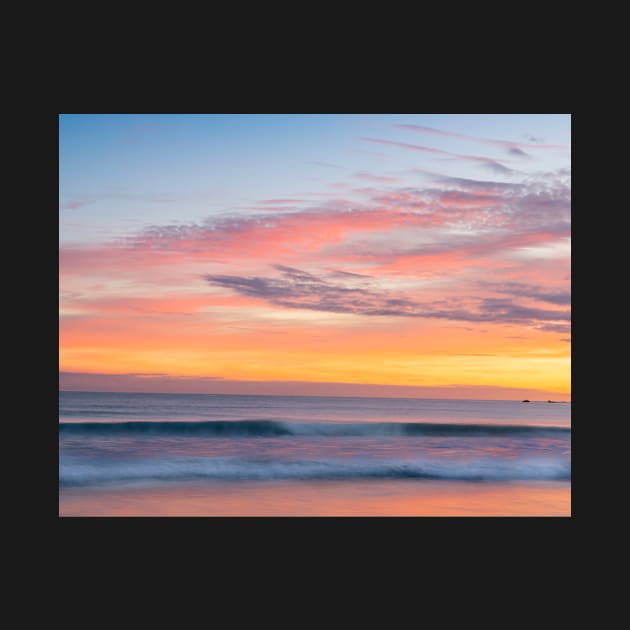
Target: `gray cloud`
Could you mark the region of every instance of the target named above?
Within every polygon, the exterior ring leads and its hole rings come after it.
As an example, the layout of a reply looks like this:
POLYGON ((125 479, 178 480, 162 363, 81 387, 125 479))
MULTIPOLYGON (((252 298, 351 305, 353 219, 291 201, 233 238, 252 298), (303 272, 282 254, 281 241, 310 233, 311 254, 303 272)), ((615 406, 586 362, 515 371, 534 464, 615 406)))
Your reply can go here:
POLYGON ((192 393, 203 391, 202 387, 215 383, 223 382, 223 376, 205 376, 201 377, 173 375, 162 373, 128 373, 112 374, 59 371, 59 390, 65 391, 114 392, 148 392, 167 393, 171 392, 192 393))
MULTIPOLYGON (((479 190, 514 191, 519 191, 523 189, 525 185, 518 183, 511 183, 469 179, 429 173, 437 181, 458 186, 466 189, 479 190)), ((415 169, 419 172, 425 172, 415 169)))
POLYGON ((571 317, 570 311, 559 311, 522 306, 510 300, 494 298, 482 298, 483 311, 492 316, 490 319, 497 315, 503 321, 548 320, 563 320, 570 321, 571 317))
POLYGON ((277 264, 272 266, 274 268, 293 280, 304 282, 310 282, 321 283, 322 281, 314 275, 296 268, 291 267, 277 264))
POLYGON ((517 172, 513 169, 511 169, 500 163, 492 160, 484 161, 481 163, 483 167, 498 173, 509 175, 517 172))
POLYGON ((571 304, 571 294, 570 290, 558 290, 542 288, 538 286, 514 282, 504 283, 498 283, 480 282, 479 285, 493 290, 499 293, 503 293, 518 297, 526 297, 554 304, 563 306, 571 304))
POLYGON ((330 271, 332 276, 342 277, 340 278, 360 279, 364 280, 373 278, 373 276, 351 272, 344 271, 340 270, 332 269, 328 271, 330 271))
POLYGON ((62 205, 62 209, 77 209, 93 203, 96 200, 92 197, 79 197, 70 200, 62 205))
POLYGON ((142 391, 138 389, 138 383, 134 381, 129 382, 124 375, 114 375, 98 373, 81 373, 59 372, 60 391, 119 392, 193 393, 271 395, 285 395, 289 392, 294 395, 319 396, 357 396, 447 398, 459 397, 471 399, 491 399, 499 392, 518 400, 526 398, 543 400, 558 396, 558 393, 531 389, 511 388, 496 386, 449 384, 434 387, 378 384, 361 384, 337 382, 273 381, 257 381, 204 378, 182 380, 174 378, 169 384, 161 382, 154 383, 151 379, 143 381, 142 391))
POLYGON ((539 144, 544 143, 544 138, 533 136, 534 135, 524 134, 526 135, 522 136, 530 142, 535 144, 539 144))
POLYGON ((482 166, 503 174, 511 174, 515 172, 511 169, 498 162, 497 160, 483 156, 468 155, 455 153, 421 145, 393 141, 381 139, 361 137, 361 141, 392 146, 414 151, 430 153, 437 155, 443 155, 452 158, 480 163, 482 166))
POLYGON ((521 149, 517 147, 511 147, 507 150, 509 154, 521 157, 527 157, 527 158, 531 157, 530 155, 521 149))
POLYGON ((547 332, 552 332, 564 334, 567 334, 571 332, 571 324, 556 324, 550 323, 552 324, 543 324, 536 327, 539 331, 540 330, 547 332))
POLYGON ((322 276, 277 264, 274 268, 282 274, 278 277, 252 277, 210 274, 203 277, 211 285, 232 290, 242 295, 262 299, 274 305, 289 308, 370 316, 419 317, 478 322, 496 322, 532 325, 540 321, 561 321, 570 319, 570 311, 554 311, 523 306, 508 300, 493 298, 476 299, 476 308, 472 309, 464 300, 421 303, 403 294, 345 285, 331 280, 330 275, 322 276))

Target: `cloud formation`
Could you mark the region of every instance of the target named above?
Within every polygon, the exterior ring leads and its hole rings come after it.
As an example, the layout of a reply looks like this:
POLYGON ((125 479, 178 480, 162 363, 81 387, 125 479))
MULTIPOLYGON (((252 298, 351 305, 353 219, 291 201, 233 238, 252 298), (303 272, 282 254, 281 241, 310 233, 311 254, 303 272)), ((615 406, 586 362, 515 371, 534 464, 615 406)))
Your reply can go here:
POLYGON ((571 324, 543 324, 537 327, 537 329, 547 332, 562 333, 571 333, 571 324))
POLYGON ((443 301, 420 302, 401 292, 378 290, 340 282, 339 273, 334 281, 330 275, 319 275, 283 265, 274 265, 275 269, 280 272, 279 276, 272 277, 207 274, 204 279, 211 285, 231 290, 244 296, 262 299, 274 305, 289 308, 369 316, 411 317, 435 318, 461 321, 482 322, 515 323, 533 325, 538 322, 570 320, 570 312, 527 307, 506 299, 492 298, 461 298, 443 301))
MULTIPOLYGON (((452 399, 455 388, 460 396, 467 399, 494 400, 520 400, 524 398, 543 400, 558 396, 557 392, 538 389, 476 385, 463 385, 451 384, 439 386, 424 386, 381 384, 377 385, 340 382, 318 382, 295 380, 279 380, 273 381, 257 380, 239 380, 204 378, 192 378, 182 379, 166 375, 163 381, 145 380, 141 382, 143 392, 174 393, 238 394, 261 395, 344 396, 442 398, 452 399)), ((133 375, 117 375, 98 373, 67 372, 61 371, 59 375, 60 390, 64 391, 121 392, 138 392, 139 380, 133 375)))
POLYGON ((508 149, 509 152, 516 155, 528 155, 522 151, 518 152, 511 151, 515 149, 518 150, 527 148, 530 149, 566 149, 566 146, 560 145, 544 144, 537 138, 529 138, 533 143, 527 143, 505 140, 490 139, 459 133, 442 130, 430 127, 412 124, 400 124, 393 127, 416 132, 440 136, 451 137, 468 140, 476 142, 508 149))
POLYGON ((531 157, 530 155, 521 149, 513 146, 508 149, 508 154, 527 158, 531 157))
POLYGON ((400 181, 400 179, 396 177, 380 175, 376 175, 365 171, 354 172, 353 177, 369 181, 380 183, 394 183, 400 181))
POLYGON ((393 146, 409 150, 447 156, 447 157, 459 159, 465 161, 475 162, 498 173, 509 175, 516 172, 509 168, 502 163, 489 157, 460 154, 421 145, 392 141, 388 140, 362 137, 362 141, 384 145, 393 146))
POLYGON ((470 190, 499 191, 503 191, 517 193, 525 188, 525 185, 521 183, 499 182, 486 180, 477 180, 466 178, 449 176, 425 171, 420 169, 415 169, 415 172, 431 175, 434 180, 441 183, 458 187, 470 190))
POLYGON ((59 391, 70 391, 152 393, 195 393, 204 391, 223 380, 221 376, 211 376, 195 377, 162 373, 97 373, 66 371, 59 371, 59 391))
MULTIPOLYGON (((210 176, 197 160, 224 145, 205 145, 201 155, 191 143, 191 177, 183 166, 166 179, 170 162, 151 159, 116 188, 106 168, 102 178, 72 177, 62 185, 61 216, 66 227, 60 250, 60 369, 78 373, 121 373, 130 387, 189 387, 188 381, 167 384, 168 374, 219 375, 228 380, 252 379, 410 383, 536 384, 568 390, 567 366, 571 300, 570 285, 571 190, 568 150, 544 152, 540 145, 526 145, 521 124, 504 133, 521 141, 468 137, 471 143, 449 139, 438 129, 397 130, 348 145, 348 137, 380 135, 370 118, 330 143, 309 132, 304 139, 302 164, 291 164, 291 152, 268 151, 268 142, 245 143, 246 137, 235 137, 234 151, 243 151, 246 159, 213 162, 217 170, 210 176), (255 158, 251 152, 259 143, 266 150, 255 158), (72 210, 89 204, 88 212, 72 210)), ((224 387, 218 379, 203 384, 204 388, 224 387)), ((474 135, 480 127, 456 127, 474 135)), ((80 165, 84 154, 76 153, 75 164, 80 165)))
MULTIPOLYGON (((269 198, 253 212, 211 218, 198 222, 175 225, 153 225, 129 237, 97 246, 63 246, 60 251, 60 265, 64 275, 104 274, 133 274, 190 263, 245 264, 272 264, 278 262, 299 267, 306 261, 361 274, 391 274, 423 277, 475 265, 481 272, 482 264, 490 273, 498 256, 560 242, 571 237, 569 181, 543 175, 516 183, 509 183, 430 174, 433 183, 427 187, 375 186, 364 190, 362 202, 339 198, 296 208, 290 205, 298 198, 269 198)), ((504 285, 504 292, 515 297, 541 299, 560 305, 570 303, 567 293, 555 296, 549 291, 535 291, 530 287, 504 285)), ((533 269, 537 263, 533 260, 528 264, 533 269)), ((160 281, 167 282, 163 272, 160 281)))
POLYGON ((282 198, 278 199, 272 199, 262 200, 258 201, 258 204, 265 205, 275 205, 292 204, 299 203, 304 201, 304 199, 286 198, 282 198))
POLYGON ((83 207, 92 203, 94 203, 95 199, 91 197, 77 197, 67 202, 62 205, 62 209, 77 209, 83 207))
POLYGON ((508 294, 517 297, 525 297, 562 306, 566 306, 571 304, 571 291, 569 290, 548 288, 520 283, 512 282, 497 284, 480 282, 480 286, 491 289, 496 292, 508 294))

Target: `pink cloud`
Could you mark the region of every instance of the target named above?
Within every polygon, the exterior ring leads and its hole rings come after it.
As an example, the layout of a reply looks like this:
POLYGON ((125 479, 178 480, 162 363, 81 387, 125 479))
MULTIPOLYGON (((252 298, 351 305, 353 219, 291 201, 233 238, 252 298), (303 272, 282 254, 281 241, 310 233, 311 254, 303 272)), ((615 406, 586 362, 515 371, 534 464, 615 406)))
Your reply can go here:
MULTIPOLYGON (((560 259, 551 271, 543 260, 513 260, 506 254, 555 242, 570 237, 570 196, 567 188, 527 184, 496 188, 470 179, 465 187, 449 180, 441 187, 391 189, 375 186, 364 190, 365 200, 359 203, 341 199, 286 213, 285 207, 292 199, 264 200, 284 203, 264 208, 264 214, 230 216, 186 225, 156 225, 122 241, 90 246, 63 246, 60 251, 61 288, 71 296, 61 300, 70 313, 76 310, 75 334, 79 334, 81 313, 99 318, 99 331, 115 326, 117 335, 124 335, 125 316, 140 323, 145 316, 172 318, 180 314, 182 322, 190 322, 203 308, 260 304, 256 290, 262 281, 268 293, 285 291, 275 276, 261 276, 261 269, 300 267, 305 278, 334 266, 384 279, 406 278, 413 282, 428 278, 450 278, 450 289, 445 295, 469 294, 471 269, 476 279, 507 284, 524 300, 520 309, 535 309, 526 302, 532 291, 515 285, 562 285, 568 263, 560 259), (105 282, 109 296, 94 297, 81 279, 105 282), (194 293, 203 290, 204 278, 215 278, 214 293, 194 293), (184 296, 180 289, 190 283, 193 293, 184 296), (241 294, 229 293, 230 282, 241 294), (122 320, 122 330, 113 320, 122 320)), ((337 309, 341 312, 376 313, 394 309, 395 301, 383 308, 365 293, 366 287, 353 286, 348 294, 348 276, 340 281, 325 280, 329 286, 298 299, 281 297, 288 303, 304 309, 316 303, 319 310, 337 309), (354 296, 355 304, 345 300, 354 296)), ((516 316, 502 302, 488 303, 488 308, 502 308, 506 318, 516 316)), ((493 290, 475 286, 478 296, 493 290)), ((433 289, 425 301, 437 299, 433 289)))

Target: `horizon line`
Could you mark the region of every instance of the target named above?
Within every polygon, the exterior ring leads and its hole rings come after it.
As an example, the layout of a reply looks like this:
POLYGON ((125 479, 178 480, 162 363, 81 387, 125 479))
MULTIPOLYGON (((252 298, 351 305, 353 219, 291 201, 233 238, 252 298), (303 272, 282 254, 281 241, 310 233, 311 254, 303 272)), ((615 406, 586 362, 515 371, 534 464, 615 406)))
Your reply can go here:
POLYGON ((572 396, 570 391, 531 387, 510 387, 495 385, 452 383, 440 385, 418 385, 387 383, 354 383, 325 381, 277 380, 238 380, 221 378, 180 376, 157 373, 128 373, 118 374, 71 372, 61 370, 59 374, 58 389, 63 391, 197 394, 247 395, 307 396, 371 398, 448 399, 471 400, 567 400, 572 396))
POLYGON ((246 393, 238 394, 234 393, 206 392, 164 392, 120 391, 98 391, 78 389, 70 390, 59 389, 58 393, 114 394, 149 395, 188 396, 209 396, 258 397, 262 396, 269 397, 285 397, 308 398, 316 397, 329 398, 363 398, 372 399, 389 398, 417 400, 455 400, 481 402, 524 402, 533 403, 538 402, 547 403, 572 403, 571 399, 565 400, 559 400, 527 399, 519 400, 518 398, 510 399, 480 399, 472 398, 430 397, 407 396, 349 395, 309 394, 258 394, 246 393))

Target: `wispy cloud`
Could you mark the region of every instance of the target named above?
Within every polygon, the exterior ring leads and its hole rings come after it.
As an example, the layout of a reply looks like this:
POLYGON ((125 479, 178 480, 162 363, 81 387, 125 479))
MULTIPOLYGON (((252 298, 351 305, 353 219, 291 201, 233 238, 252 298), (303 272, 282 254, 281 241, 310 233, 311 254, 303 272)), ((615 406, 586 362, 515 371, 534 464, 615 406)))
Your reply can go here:
POLYGON ((211 384, 224 381, 222 376, 188 376, 163 373, 99 373, 64 371, 59 371, 59 389, 63 391, 120 392, 148 392, 167 393, 171 392, 192 393, 203 391, 211 384))
POLYGON ((87 205, 94 203, 95 199, 94 197, 77 197, 70 200, 62 205, 62 209, 78 209, 87 205))
POLYGON ((491 180, 481 180, 466 178, 450 176, 424 169, 415 168, 408 172, 415 173, 428 177, 435 182, 466 189, 477 190, 503 191, 518 192, 528 187, 524 183, 508 182, 499 182, 491 180))
POLYGON ((489 169, 502 174, 511 174, 515 172, 514 170, 509 168, 500 162, 491 158, 481 156, 467 155, 454 153, 447 151, 421 145, 392 141, 388 140, 362 137, 361 141, 391 146, 421 152, 436 154, 467 161, 476 162, 489 169))
POLYGON ((446 137, 452 137, 504 148, 516 155, 528 155, 522 151, 514 152, 510 150, 517 149, 567 149, 564 145, 543 144, 539 142, 524 143, 516 141, 492 139, 484 138, 465 134, 442 130, 430 127, 412 124, 400 124, 393 127, 415 132, 446 137))
POLYGON ((511 155, 522 157, 531 158, 530 154, 527 153, 521 149, 517 147, 510 147, 507 152, 511 155))
MULTIPOLYGON (((60 269, 64 278, 93 274, 98 277, 149 277, 177 284, 177 275, 184 268, 199 274, 198 266, 204 264, 227 265, 229 269, 252 268, 277 262, 298 268, 305 264, 378 276, 420 278, 447 276, 475 267, 479 280, 489 281, 493 269, 514 254, 570 238, 570 187, 556 178, 539 177, 511 183, 433 175, 431 185, 424 187, 382 186, 375 182, 360 201, 341 198, 292 206, 300 197, 265 199, 252 213, 226 215, 180 225, 154 225, 126 238, 99 245, 63 246, 60 252, 60 269)), ((533 257, 516 283, 483 287, 485 292, 503 293, 518 299, 534 299, 557 305, 570 305, 570 296, 566 291, 536 290, 535 286, 544 271, 533 257), (525 272, 528 267, 534 270, 529 280, 525 272)))
POLYGON ((184 193, 156 192, 131 192, 121 190, 117 191, 101 192, 96 192, 92 194, 73 197, 67 202, 62 205, 62 209, 75 209, 101 201, 124 201, 136 203, 155 203, 159 204, 172 203, 193 203, 205 201, 210 197, 208 191, 184 193))
MULTIPOLYGON (((83 389, 114 386, 116 378, 84 376, 90 372, 119 372, 128 391, 220 391, 229 379, 304 379, 402 383, 494 383, 562 384, 567 363, 571 324, 570 261, 571 183, 566 151, 544 153, 540 143, 522 137, 523 128, 501 133, 519 140, 449 139, 439 132, 364 126, 349 148, 341 136, 331 143, 306 145, 301 178, 261 155, 246 154, 263 169, 252 178, 235 176, 229 161, 205 180, 197 160, 179 170, 177 186, 162 177, 163 159, 116 187, 107 178, 71 179, 63 184, 59 200, 65 233, 60 248, 60 369, 75 371, 83 389), (221 376, 203 381, 173 378, 170 373, 221 376), (545 160, 527 162, 524 154, 545 160)), ((86 156, 98 156, 86 135, 86 156)), ((179 133, 161 136, 164 142, 182 139, 179 133)), ((456 127, 472 134, 481 133, 472 127, 456 127)), ((233 151, 253 149, 237 143, 233 151)), ((247 391, 240 380, 234 391, 247 391)))
POLYGON ((539 322, 552 321, 565 321, 570 319, 570 312, 528 307, 509 300, 493 298, 460 298, 456 300, 421 302, 410 297, 404 293, 363 288, 341 283, 337 274, 335 281, 326 275, 319 275, 276 264, 275 269, 280 272, 279 276, 272 277, 207 274, 204 279, 211 285, 231 290, 248 297, 260 298, 274 305, 289 308, 369 316, 432 318, 476 322, 515 323, 533 325, 539 322))
POLYGON ((544 138, 531 135, 532 134, 525 134, 523 137, 531 143, 536 144, 543 144, 544 142, 544 138))
POLYGON ((378 175, 374 174, 364 171, 354 172, 353 177, 373 182, 384 183, 394 183, 400 181, 400 178, 390 176, 378 175))
POLYGON ((299 203, 305 201, 304 199, 286 198, 282 198, 278 199, 273 199, 261 200, 257 202, 258 204, 269 205, 273 205, 292 204, 299 203))
POLYGON ((335 269, 329 269, 330 275, 333 276, 344 278, 360 279, 364 280, 373 278, 373 276, 351 272, 335 269))
POLYGON ((566 334, 571 332, 571 324, 562 324, 553 323, 549 324, 542 324, 536 327, 538 329, 547 332, 562 333, 566 334))
POLYGON ((192 377, 184 379, 168 376, 156 381, 149 379, 141 381, 134 375, 74 372, 60 371, 59 376, 60 389, 65 391, 122 392, 193 393, 272 395, 335 396, 346 396, 444 398, 453 399, 454 393, 461 398, 485 400, 496 399, 519 400, 525 398, 545 400, 559 393, 545 390, 494 386, 450 384, 439 386, 424 386, 381 384, 367 384, 323 381, 319 382, 300 380, 235 380, 224 378, 212 378, 192 377), (137 389, 141 382, 142 390, 137 389))
POLYGON ((517 297, 525 297, 554 304, 563 306, 571 304, 571 290, 566 290, 540 287, 538 286, 512 282, 498 284, 486 282, 481 282, 480 285, 495 292, 508 294, 517 297))

